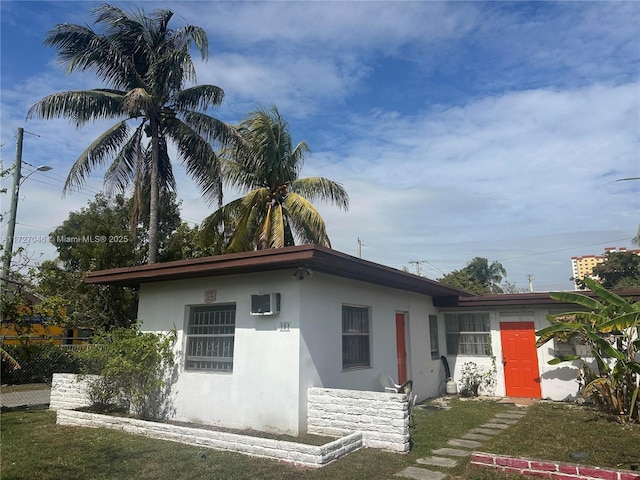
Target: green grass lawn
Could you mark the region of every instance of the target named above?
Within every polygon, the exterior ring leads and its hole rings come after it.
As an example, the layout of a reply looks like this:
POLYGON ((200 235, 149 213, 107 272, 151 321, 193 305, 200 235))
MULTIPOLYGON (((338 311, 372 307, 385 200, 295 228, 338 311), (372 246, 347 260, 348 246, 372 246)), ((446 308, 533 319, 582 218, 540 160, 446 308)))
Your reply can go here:
MULTIPOLYGON (((333 480, 389 480, 397 472, 410 465, 416 466, 415 459, 429 455, 432 449, 447 446, 447 439, 458 437, 487 421, 500 411, 505 411, 510 407, 487 401, 464 401, 452 400, 450 410, 416 410, 416 427, 411 430, 416 445, 409 454, 403 455, 363 449, 320 469, 301 468, 274 461, 136 436, 113 430, 59 426, 55 425, 55 412, 44 410, 22 410, 3 413, 1 417, 2 448, 1 471, 3 480, 22 479, 119 479, 126 478, 163 480, 202 479, 232 480, 236 479, 333 480)), ((528 455, 540 458, 553 458, 552 452, 574 451, 561 432, 570 437, 574 434, 580 437, 580 451, 587 451, 586 446, 598 451, 606 445, 603 456, 594 454, 592 465, 615 466, 619 462, 631 462, 634 454, 639 457, 640 427, 625 428, 589 412, 541 404, 530 409, 526 417, 485 445, 482 449, 512 455, 528 455)), ((450 473, 453 478, 482 480, 515 478, 467 467, 469 461, 463 460, 450 473)), ((630 463, 619 468, 629 468, 630 463)))

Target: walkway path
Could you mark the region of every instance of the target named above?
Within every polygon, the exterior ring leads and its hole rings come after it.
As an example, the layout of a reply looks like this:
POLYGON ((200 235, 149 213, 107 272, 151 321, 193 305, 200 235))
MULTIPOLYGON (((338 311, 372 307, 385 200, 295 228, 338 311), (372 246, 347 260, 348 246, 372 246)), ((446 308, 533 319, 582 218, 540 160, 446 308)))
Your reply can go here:
POLYGON ((416 463, 421 466, 410 466, 399 472, 394 476, 419 480, 444 480, 449 476, 439 470, 428 469, 429 467, 450 468, 456 466, 460 458, 470 456, 471 451, 481 446, 483 442, 515 423, 525 415, 526 410, 520 409, 501 413, 497 413, 493 419, 478 428, 471 429, 468 433, 456 439, 448 440, 449 447, 432 450, 432 456, 417 459, 416 463))

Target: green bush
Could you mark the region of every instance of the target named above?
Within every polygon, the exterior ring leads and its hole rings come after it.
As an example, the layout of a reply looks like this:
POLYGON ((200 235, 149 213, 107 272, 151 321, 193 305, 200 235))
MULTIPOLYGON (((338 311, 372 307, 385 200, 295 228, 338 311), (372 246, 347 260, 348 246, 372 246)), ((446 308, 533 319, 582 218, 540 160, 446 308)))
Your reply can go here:
POLYGON ((135 415, 144 419, 156 419, 166 417, 171 408, 170 395, 171 387, 175 379, 173 346, 176 339, 175 330, 166 334, 144 333, 134 328, 127 329, 121 328, 100 335, 95 338, 95 343, 100 344, 101 348, 92 349, 83 353, 83 373, 99 374, 99 377, 89 382, 89 395, 94 407, 102 410, 111 404, 117 403, 127 408, 135 415))
POLYGON ((15 385, 35 383, 51 383, 53 373, 81 373, 81 361, 75 354, 49 342, 44 343, 38 342, 25 345, 7 345, 2 348, 17 361, 20 367, 16 369, 8 362, 3 359, 1 372, 3 384, 15 385))

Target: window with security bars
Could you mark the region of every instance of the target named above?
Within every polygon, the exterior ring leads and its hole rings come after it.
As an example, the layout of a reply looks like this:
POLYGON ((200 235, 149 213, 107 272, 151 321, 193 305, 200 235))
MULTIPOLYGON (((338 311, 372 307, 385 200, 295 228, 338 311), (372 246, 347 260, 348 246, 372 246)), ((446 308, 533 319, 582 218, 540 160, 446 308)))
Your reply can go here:
POLYGON ((461 313, 459 314, 445 314, 445 323, 447 347, 447 353, 451 355, 487 356, 491 354, 489 313, 461 313))
POLYGON ((437 315, 429 315, 429 321, 430 343, 431 359, 434 360, 439 358, 440 356, 439 350, 438 321, 437 315))
POLYGON ((371 366, 370 349, 370 311, 368 307, 342 306, 342 365, 343 369, 367 367, 371 366))
POLYGON ((187 338, 185 369, 190 370, 233 372, 234 339, 235 335, 235 318, 236 308, 235 304, 218 305, 196 306, 190 308, 186 334, 187 338))

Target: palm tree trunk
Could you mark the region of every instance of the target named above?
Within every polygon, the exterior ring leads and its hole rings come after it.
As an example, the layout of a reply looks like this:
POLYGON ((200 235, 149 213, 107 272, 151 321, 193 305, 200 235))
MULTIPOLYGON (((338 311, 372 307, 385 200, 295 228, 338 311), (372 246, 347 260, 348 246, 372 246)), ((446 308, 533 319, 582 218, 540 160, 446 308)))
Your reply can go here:
POLYGON ((159 195, 158 182, 159 159, 160 155, 159 150, 159 133, 156 125, 152 125, 152 163, 150 185, 150 204, 149 227, 149 241, 148 264, 152 264, 157 262, 158 244, 158 199, 159 195))

